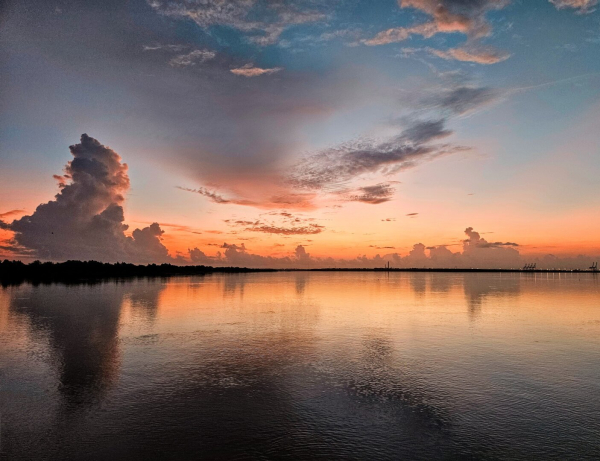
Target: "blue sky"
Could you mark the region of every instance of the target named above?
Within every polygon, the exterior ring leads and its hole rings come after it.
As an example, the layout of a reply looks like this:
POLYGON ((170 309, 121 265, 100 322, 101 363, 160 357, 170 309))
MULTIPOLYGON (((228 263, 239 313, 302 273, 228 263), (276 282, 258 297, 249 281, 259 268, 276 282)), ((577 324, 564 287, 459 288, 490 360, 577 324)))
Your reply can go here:
MULTIPOLYGON (((130 228, 152 222, 178 225, 161 237, 172 255, 197 247, 206 252, 224 238, 241 245, 244 238, 258 255, 290 255, 299 244, 324 257, 376 256, 374 241, 390 241, 399 254, 409 252, 416 241, 435 246, 459 240, 464 227, 502 234, 502 240, 519 242, 521 253, 593 253, 600 250, 596 231, 600 136, 594 126, 600 126, 600 18, 596 0, 409 0, 397 1, 251 0, 135 0, 128 2, 10 1, 4 6, 0 49, 3 72, 0 135, 0 214, 19 209, 25 217, 57 193, 56 179, 70 158, 68 149, 84 132, 117 151, 129 167, 130 187, 122 204, 130 228), (265 212, 296 213, 300 226, 272 216, 269 226, 263 224, 265 212), (357 213, 365 217, 354 234, 346 229, 357 213), (244 228, 231 226, 232 219, 262 223, 244 228), (322 230, 308 238, 305 231, 318 223, 322 230), (381 220, 394 217, 393 224, 382 228, 381 220), (526 183, 528 195, 518 194, 526 183)), ((5 237, 18 247, 19 233, 5 237)))

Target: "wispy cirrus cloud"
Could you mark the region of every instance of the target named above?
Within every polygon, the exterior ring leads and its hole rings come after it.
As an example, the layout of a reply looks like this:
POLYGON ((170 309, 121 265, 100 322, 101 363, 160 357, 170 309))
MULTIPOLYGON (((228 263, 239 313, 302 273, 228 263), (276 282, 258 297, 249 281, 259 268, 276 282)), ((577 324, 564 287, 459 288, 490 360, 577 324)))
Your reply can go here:
POLYGON ((440 89, 434 94, 421 99, 420 104, 426 106, 438 109, 449 116, 456 115, 465 115, 473 112, 497 101, 502 97, 502 91, 489 87, 480 87, 462 83, 440 89))
POLYGON ((490 47, 476 46, 478 47, 465 47, 453 48, 445 51, 429 48, 428 51, 436 56, 446 60, 455 60, 459 61, 470 62, 487 65, 494 64, 504 61, 510 57, 510 53, 490 47))
POLYGON ((400 0, 400 7, 418 9, 431 17, 431 21, 411 26, 392 28, 378 33, 375 37, 361 41, 366 45, 373 46, 401 42, 407 40, 413 35, 420 35, 426 38, 430 38, 439 33, 461 33, 468 37, 467 45, 445 51, 431 50, 433 54, 441 58, 483 64, 493 64, 507 59, 510 55, 509 53, 479 44, 481 39, 491 34, 491 27, 486 18, 488 12, 501 9, 509 4, 509 0, 474 0, 470 1, 458 0, 400 0))
POLYGON ((449 136, 452 132, 444 127, 445 119, 434 121, 416 121, 408 127, 399 135, 387 141, 379 142, 368 140, 360 140, 349 142, 313 155, 300 162, 290 176, 290 183, 299 188, 312 189, 329 189, 334 190, 352 179, 368 173, 379 173, 387 175, 412 167, 422 161, 429 160, 445 154, 465 150, 465 148, 448 144, 434 145, 433 141, 449 136))
POLYGON ((285 227, 266 225, 261 225, 249 227, 244 230, 254 232, 259 232, 272 234, 285 235, 312 235, 321 233, 325 228, 324 226, 316 224, 310 224, 306 226, 296 227, 285 227))
POLYGON ((282 235, 312 235, 319 234, 325 230, 325 226, 315 223, 315 218, 305 218, 301 216, 294 215, 289 212, 273 212, 262 214, 261 218, 252 220, 246 219, 225 219, 224 222, 231 227, 246 231, 282 235))
POLYGON ((487 13, 493 10, 498 10, 507 6, 511 0, 400 0, 400 6, 403 8, 411 8, 419 10, 429 15, 438 32, 444 33, 451 32, 460 32, 472 38, 479 38, 487 36, 491 33, 491 27, 486 18, 487 13))
POLYGON ((270 68, 263 68, 257 67, 253 64, 247 64, 241 67, 231 69, 230 72, 236 75, 247 77, 257 77, 263 75, 267 75, 279 72, 284 69, 280 67, 270 68))
POLYGON ((195 189, 176 186, 179 189, 184 191, 198 194, 206 197, 213 202, 219 204, 227 204, 250 205, 255 205, 257 204, 249 200, 237 199, 226 199, 221 195, 214 191, 211 191, 204 187, 200 187, 195 189))
POLYGON ((208 32, 212 26, 223 26, 230 27, 244 33, 248 40, 256 44, 263 46, 275 44, 284 30, 291 26, 320 21, 327 17, 326 11, 330 8, 325 1, 301 0, 297 2, 286 2, 282 0, 263 2, 251 0, 148 0, 148 4, 156 11, 164 15, 176 18, 189 19, 208 32))
POLYGON ((599 4, 598 0, 550 0, 551 3, 555 5, 557 9, 563 9, 568 8, 577 10, 578 13, 583 14, 591 13, 595 11, 595 7, 599 4))

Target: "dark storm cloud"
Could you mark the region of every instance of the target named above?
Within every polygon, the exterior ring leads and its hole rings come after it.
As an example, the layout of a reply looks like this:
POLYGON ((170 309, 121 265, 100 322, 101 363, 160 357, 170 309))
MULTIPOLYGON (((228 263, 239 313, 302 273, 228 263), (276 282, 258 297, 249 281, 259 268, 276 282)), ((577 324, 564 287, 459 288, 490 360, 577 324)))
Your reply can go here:
POLYGON ((130 185, 126 166, 117 153, 84 133, 80 143, 69 147, 74 159, 67 163, 64 176, 69 182, 63 184, 54 200, 39 205, 32 215, 25 216, 4 226, 14 232, 14 241, 16 245, 30 250, 39 258, 55 260, 80 259, 84 260, 150 262, 161 262, 169 260, 168 253, 160 238, 163 232, 156 222, 143 229, 135 229, 130 237, 124 234, 128 227, 124 222, 122 203, 130 185))

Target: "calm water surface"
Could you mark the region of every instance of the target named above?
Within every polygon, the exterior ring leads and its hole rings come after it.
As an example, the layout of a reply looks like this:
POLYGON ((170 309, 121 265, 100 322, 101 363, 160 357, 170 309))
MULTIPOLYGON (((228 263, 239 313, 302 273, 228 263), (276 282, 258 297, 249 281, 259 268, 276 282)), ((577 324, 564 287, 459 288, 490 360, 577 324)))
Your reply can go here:
POLYGON ((381 273, 258 273, 100 283, 92 285, 28 285, 0 288, 1 458, 6 459, 402 459, 600 459, 600 278, 596 275, 381 273))

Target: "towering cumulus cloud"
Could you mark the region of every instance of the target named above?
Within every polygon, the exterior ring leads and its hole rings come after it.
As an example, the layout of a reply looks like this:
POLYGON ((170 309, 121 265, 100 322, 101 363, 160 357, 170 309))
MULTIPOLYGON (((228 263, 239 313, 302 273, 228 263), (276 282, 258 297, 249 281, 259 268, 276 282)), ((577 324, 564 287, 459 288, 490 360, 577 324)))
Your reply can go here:
POLYGON ((66 164, 64 176, 54 176, 59 182, 60 191, 52 201, 39 205, 32 215, 23 217, 8 224, 2 223, 2 227, 14 231, 14 246, 27 248, 35 257, 52 260, 89 259, 108 262, 125 261, 142 263, 166 261, 170 259, 166 248, 159 239, 163 232, 156 222, 143 229, 135 229, 130 237, 124 233, 129 228, 124 222, 122 203, 130 184, 126 165, 117 153, 86 134, 82 134, 80 143, 69 147, 74 158, 66 164))

